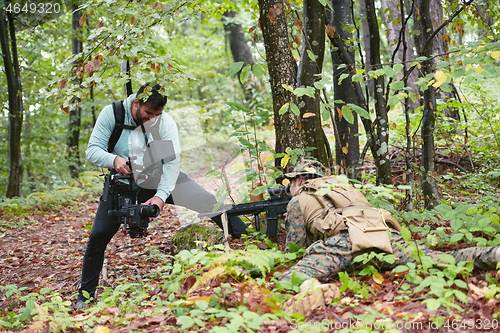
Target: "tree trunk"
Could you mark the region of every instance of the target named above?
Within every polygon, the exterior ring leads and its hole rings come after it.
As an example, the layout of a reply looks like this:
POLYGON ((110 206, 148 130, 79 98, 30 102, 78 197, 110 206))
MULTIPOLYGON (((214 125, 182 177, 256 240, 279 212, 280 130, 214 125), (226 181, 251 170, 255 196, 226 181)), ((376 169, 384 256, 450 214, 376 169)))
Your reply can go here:
MULTIPOLYGON (((388 149, 389 135, 387 108, 385 97, 385 84, 384 75, 380 75, 373 78, 374 84, 374 102, 376 114, 376 143, 377 149, 374 153, 374 158, 377 169, 377 183, 392 184, 392 176, 388 149)), ((380 50, 380 37, 376 9, 374 4, 374 0, 366 0, 365 3, 366 4, 367 18, 370 34, 369 44, 371 52, 370 57, 371 68, 367 70, 376 70, 382 68, 380 50)))
MULTIPOLYGON (((287 103, 296 103, 297 100, 295 95, 282 86, 285 85, 296 88, 297 67, 289 46, 288 34, 284 10, 284 5, 282 0, 259 0, 259 8, 260 14, 259 21, 263 36, 269 72, 271 89, 273 100, 274 122, 276 137, 276 143, 275 147, 276 153, 283 153, 287 147, 294 149, 304 149, 305 138, 301 122, 299 116, 290 111, 280 114, 279 113, 280 108, 287 103)), ((276 162, 279 167, 280 160, 279 159, 276 162)))
POLYGON ((17 197, 22 197, 22 190, 23 168, 21 149, 21 137, 23 117, 22 86, 18 58, 14 22, 12 13, 6 12, 0 7, 0 41, 4 64, 7 83, 9 106, 9 133, 10 155, 10 164, 8 185, 6 195, 8 198, 17 197))
MULTIPOLYGON (((392 54, 392 63, 403 63, 407 68, 406 64, 410 64, 416 59, 416 55, 414 51, 414 46, 408 32, 410 31, 407 25, 407 17, 400 15, 405 12, 404 4, 403 0, 383 0, 382 5, 386 14, 384 18, 386 23, 390 49, 392 54)), ((419 90, 419 86, 416 84, 418 79, 418 71, 412 71, 407 78, 407 85, 411 88, 411 92, 407 92, 413 95, 411 99, 405 99, 402 106, 409 109, 412 112, 421 106, 419 99, 420 95, 419 90)), ((405 73, 403 73, 396 79, 401 80, 405 73)))
MULTIPOLYGON (((439 192, 434 178, 435 166, 435 152, 434 135, 436 104, 436 97, 435 88, 430 84, 423 93, 423 114, 421 134, 422 138, 422 187, 425 205, 426 209, 431 209, 439 204, 439 192)), ((416 0, 416 12, 418 17, 415 21, 416 27, 421 33, 421 38, 417 38, 417 48, 419 55, 429 57, 422 65, 421 72, 423 77, 433 72, 433 61, 430 57, 432 53, 433 43, 431 36, 434 30, 430 10, 430 0, 416 0)))
MULTIPOLYGON (((332 29, 330 29, 327 34, 332 46, 332 52, 336 53, 342 63, 346 65, 346 70, 350 75, 354 75, 357 71, 354 59, 349 53, 347 45, 339 35, 332 29)), ((379 157, 376 153, 378 149, 377 145, 378 141, 375 135, 373 122, 369 119, 361 116, 361 120, 366 134, 368 144, 374 158, 375 160, 379 157)), ((368 112, 369 109, 367 99, 364 94, 361 86, 359 82, 350 81, 356 102, 354 104, 362 108, 368 112)), ((369 97, 369 93, 365 94, 369 97)), ((377 161, 375 165, 378 165, 377 161)))
MULTIPOLYGON (((223 23, 224 28, 234 62, 243 62, 244 66, 249 65, 253 65, 255 62, 241 25, 233 22, 233 19, 237 16, 237 11, 228 11, 223 14, 224 18, 223 23)), ((258 85, 254 81, 249 84, 240 81, 241 87, 247 104, 251 104, 254 99, 253 94, 256 89, 258 89, 258 85)), ((237 74, 238 78, 240 77, 241 69, 237 74)))
MULTIPOLYGON (((69 168, 72 178, 78 178, 80 171, 80 165, 79 142, 81 122, 81 112, 80 101, 77 97, 69 112, 68 146, 68 152, 69 168)), ((72 54, 80 54, 83 48, 80 33, 81 35, 81 29, 79 21, 80 21, 81 13, 78 9, 78 5, 73 3, 72 8, 73 12, 72 17, 72 29, 73 33, 72 44, 72 54)))
MULTIPOLYGON (((333 123, 336 143, 335 146, 336 163, 340 168, 339 172, 346 175, 352 179, 358 179, 359 176, 358 171, 360 154, 359 149, 359 139, 358 135, 359 117, 354 113, 354 120, 352 124, 343 117, 339 111, 347 103, 357 104, 356 95, 352 81, 352 74, 348 71, 347 67, 338 67, 343 63, 338 53, 331 46, 331 56, 333 67, 333 76, 334 98, 337 101, 342 101, 342 103, 336 102, 334 106, 334 116, 333 123), (350 75, 344 79, 340 85, 337 80, 343 74, 350 75)), ((353 35, 342 26, 352 24, 351 7, 351 0, 332 1, 333 10, 326 9, 326 15, 327 25, 333 27, 335 32, 340 36, 342 40, 350 40, 353 35)), ((346 50, 352 60, 355 56, 354 51, 350 50, 346 50)))
MULTIPOLYGON (((363 43, 364 57, 361 53, 361 63, 365 65, 365 68, 371 68, 370 57, 371 59, 371 51, 369 45, 366 41, 370 40, 370 33, 367 20, 363 18, 362 22, 362 26, 361 30, 362 34, 361 39, 366 42, 363 43)), ((359 0, 359 11, 362 18, 367 16, 365 0, 359 0)), ((373 96, 374 87, 373 85, 373 81, 369 80, 366 84, 367 96, 373 96)), ((332 1, 334 0, 329 0, 332 1)))
MULTIPOLYGON (((325 47, 325 13, 324 6, 317 0, 304 0, 304 13, 303 46, 297 76, 297 87, 314 87, 314 83, 320 79, 324 57, 325 47)), ((331 153, 327 147, 329 147, 321 122, 320 99, 320 91, 315 89, 314 97, 306 95, 299 97, 299 106, 307 147, 315 148, 309 153, 315 158, 329 168, 334 166, 331 157, 331 153)))

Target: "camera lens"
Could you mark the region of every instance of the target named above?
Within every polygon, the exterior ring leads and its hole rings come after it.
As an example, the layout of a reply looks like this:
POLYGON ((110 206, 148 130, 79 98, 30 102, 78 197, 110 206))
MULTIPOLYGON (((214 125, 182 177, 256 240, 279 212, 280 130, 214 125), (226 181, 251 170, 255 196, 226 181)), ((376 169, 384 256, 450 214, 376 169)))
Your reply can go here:
POLYGON ((157 205, 147 205, 149 206, 144 205, 142 206, 141 207, 141 214, 140 212, 141 217, 155 217, 159 215, 160 211, 159 206, 157 205))

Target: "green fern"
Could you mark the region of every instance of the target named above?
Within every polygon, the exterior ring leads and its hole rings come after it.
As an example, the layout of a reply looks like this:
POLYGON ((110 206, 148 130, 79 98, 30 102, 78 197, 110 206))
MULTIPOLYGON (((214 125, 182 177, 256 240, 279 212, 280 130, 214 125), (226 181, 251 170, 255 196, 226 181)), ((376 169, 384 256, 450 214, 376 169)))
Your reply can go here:
POLYGON ((235 250, 225 253, 220 256, 213 259, 212 264, 214 266, 224 265, 227 267, 241 266, 248 270, 251 276, 259 275, 263 276, 270 272, 277 262, 280 262, 284 255, 282 252, 274 250, 262 250, 254 245, 250 245, 246 250, 235 250))

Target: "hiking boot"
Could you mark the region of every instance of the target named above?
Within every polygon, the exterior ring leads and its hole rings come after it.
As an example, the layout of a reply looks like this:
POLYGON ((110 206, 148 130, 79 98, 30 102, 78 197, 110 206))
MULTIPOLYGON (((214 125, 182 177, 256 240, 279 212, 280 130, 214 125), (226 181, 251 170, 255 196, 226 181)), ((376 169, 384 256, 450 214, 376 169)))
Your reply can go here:
POLYGON ((81 299, 77 299, 77 300, 72 302, 69 309, 69 313, 74 313, 83 312, 84 309, 90 305, 87 301, 81 299))

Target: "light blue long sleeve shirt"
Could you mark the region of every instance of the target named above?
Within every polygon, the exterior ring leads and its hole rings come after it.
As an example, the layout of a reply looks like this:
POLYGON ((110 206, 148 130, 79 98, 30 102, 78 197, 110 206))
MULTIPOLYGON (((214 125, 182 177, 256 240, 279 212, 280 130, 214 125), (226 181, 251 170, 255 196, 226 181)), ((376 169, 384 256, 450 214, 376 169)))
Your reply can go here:
MULTIPOLYGON (((129 145, 129 140, 130 130, 124 129, 112 153, 107 152, 108 143, 116 123, 112 105, 107 105, 100 113, 94 127, 87 147, 86 156, 87 160, 97 166, 112 169, 114 166, 114 160, 118 155, 126 159, 130 158, 129 145)), ((175 186, 179 174, 180 166, 180 146, 178 130, 175 122, 166 112, 161 113, 160 131, 161 140, 171 140, 175 151, 175 159, 167 163, 163 163, 163 172, 155 195, 165 201, 169 197, 175 186)), ((124 100, 125 116, 124 125, 136 126, 137 125, 131 114, 130 106, 137 96, 134 94, 124 100)), ((160 121, 159 117, 157 121, 160 121)))

